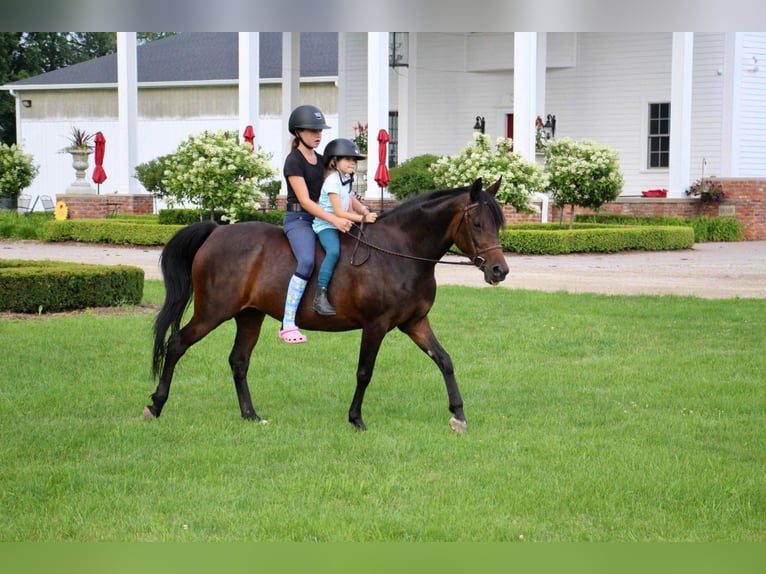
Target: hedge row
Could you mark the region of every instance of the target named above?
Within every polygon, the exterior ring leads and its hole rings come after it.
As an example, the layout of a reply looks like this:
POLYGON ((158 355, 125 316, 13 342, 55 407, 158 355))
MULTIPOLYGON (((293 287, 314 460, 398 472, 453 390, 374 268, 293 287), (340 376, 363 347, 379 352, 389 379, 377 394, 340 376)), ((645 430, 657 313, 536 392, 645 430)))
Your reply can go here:
POLYGON ((695 242, 724 241, 741 241, 744 237, 741 224, 735 217, 697 217, 693 218, 671 217, 641 217, 612 214, 601 214, 585 215, 581 214, 575 217, 576 222, 587 222, 609 224, 640 226, 682 226, 694 228, 695 242))
POLYGON ((553 255, 584 252, 603 252, 608 253, 629 250, 644 250, 649 251, 687 249, 694 246, 694 231, 689 227, 658 226, 646 227, 604 227, 565 229, 553 228, 549 226, 541 228, 531 229, 526 226, 507 228, 501 232, 500 239, 503 250, 525 254, 544 254, 553 255))
MULTIPOLYGON (((203 213, 198 209, 179 208, 160 210, 158 219, 160 224, 188 225, 203 219, 209 219, 209 213, 203 213)), ((285 210, 275 210, 263 211, 252 208, 250 209, 242 209, 236 215, 237 221, 262 221, 281 226, 284 218, 285 210)), ((222 210, 214 210, 214 220, 219 223, 227 223, 224 219, 225 212, 222 210)))
POLYGON ((73 241, 95 243, 106 243, 149 246, 156 245, 164 245, 183 225, 166 225, 105 219, 74 219, 61 221, 55 220, 46 222, 43 227, 42 240, 56 242, 67 241, 73 241))
POLYGON ((144 272, 140 267, 120 265, 111 266, 90 264, 78 264, 49 261, 0 260, 0 310, 22 313, 39 313, 108 306, 133 305, 140 303, 143 296, 144 272))

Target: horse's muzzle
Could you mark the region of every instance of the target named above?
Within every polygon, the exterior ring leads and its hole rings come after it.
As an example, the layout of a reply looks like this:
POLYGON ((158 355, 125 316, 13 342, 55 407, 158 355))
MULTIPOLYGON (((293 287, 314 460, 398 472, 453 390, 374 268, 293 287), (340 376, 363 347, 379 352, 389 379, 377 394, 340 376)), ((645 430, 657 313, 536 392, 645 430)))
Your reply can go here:
POLYGON ((503 257, 498 263, 488 263, 486 259, 482 257, 477 257, 475 262, 480 269, 484 272, 485 281, 489 284, 494 286, 503 281, 506 277, 509 271, 508 265, 503 257))

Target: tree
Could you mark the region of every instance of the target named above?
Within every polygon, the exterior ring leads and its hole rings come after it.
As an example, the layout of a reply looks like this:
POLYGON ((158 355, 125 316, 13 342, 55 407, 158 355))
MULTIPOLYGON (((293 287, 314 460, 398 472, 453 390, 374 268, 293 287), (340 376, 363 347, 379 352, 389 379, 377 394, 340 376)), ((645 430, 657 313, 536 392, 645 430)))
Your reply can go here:
POLYGON ((234 220, 237 212, 247 208, 252 208, 253 204, 263 198, 262 189, 277 173, 269 163, 270 155, 258 149, 252 150, 249 143, 240 141, 237 132, 218 131, 213 133, 206 132, 189 138, 181 143, 175 152, 169 157, 164 157, 165 172, 161 185, 165 190, 168 204, 188 202, 208 211, 212 220, 216 209, 225 209, 228 220, 234 220))
POLYGON ((603 204, 617 198, 623 188, 623 176, 619 166, 618 153, 605 146, 589 140, 573 141, 569 138, 548 141, 545 147, 545 155, 546 159, 545 170, 549 178, 549 189, 555 206, 563 210, 566 205, 570 205, 570 229, 572 226, 575 206, 590 208, 598 211, 603 204))
POLYGON ((501 185, 495 197, 499 203, 512 205, 518 212, 529 213, 535 211, 531 204, 531 194, 545 189, 547 182, 543 170, 534 162, 527 161, 519 154, 512 152, 512 141, 507 138, 498 137, 493 148, 489 135, 475 133, 473 143, 465 147, 455 156, 443 156, 430 167, 436 184, 447 187, 456 187, 469 185, 480 176, 485 184, 491 184, 501 177, 501 185))

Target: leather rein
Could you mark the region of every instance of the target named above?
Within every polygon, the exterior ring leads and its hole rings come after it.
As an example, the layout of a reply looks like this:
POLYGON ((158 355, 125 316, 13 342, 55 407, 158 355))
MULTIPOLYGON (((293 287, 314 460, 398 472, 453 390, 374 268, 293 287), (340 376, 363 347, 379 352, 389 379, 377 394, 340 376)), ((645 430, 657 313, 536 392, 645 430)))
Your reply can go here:
MULTIPOLYGON (((366 262, 367 258, 360 262, 355 262, 355 258, 359 245, 362 244, 379 252, 394 256, 423 262, 448 264, 457 265, 474 265, 483 271, 486 265, 486 260, 482 255, 487 252, 498 249, 503 250, 500 244, 493 245, 482 249, 478 249, 473 235, 469 232, 468 234, 471 240, 473 254, 468 254, 460 251, 452 253, 469 258, 471 262, 459 261, 444 261, 440 259, 436 259, 426 258, 394 251, 375 245, 364 239, 364 221, 360 224, 354 223, 352 227, 359 230, 359 234, 355 236, 351 235, 357 242, 352 253, 350 264, 359 266, 366 262)), ((468 230, 468 214, 470 210, 477 207, 480 209, 482 205, 477 202, 465 206, 463 210, 463 216, 459 225, 465 224, 468 230)))

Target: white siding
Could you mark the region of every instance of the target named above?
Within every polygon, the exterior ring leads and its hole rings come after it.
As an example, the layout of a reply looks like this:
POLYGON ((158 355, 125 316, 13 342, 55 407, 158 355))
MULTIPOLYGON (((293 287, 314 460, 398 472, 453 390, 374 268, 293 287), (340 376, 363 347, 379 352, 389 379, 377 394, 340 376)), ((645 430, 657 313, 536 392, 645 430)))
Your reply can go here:
POLYGON ((725 33, 694 33, 692 116, 690 182, 703 177, 703 162, 704 164, 704 177, 721 176, 721 143, 723 134, 724 78, 724 55, 725 33))
POLYGON ((766 34, 743 33, 741 60, 735 64, 741 67, 741 86, 739 86, 740 118, 738 143, 739 165, 739 177, 766 177, 766 34))
POLYGON ((546 111, 557 116, 557 137, 570 137, 576 140, 584 138, 609 146, 619 152, 621 167, 625 176, 624 195, 639 195, 642 190, 668 187, 668 169, 646 169, 646 135, 647 107, 650 102, 670 102, 672 39, 672 33, 579 33, 577 49, 577 64, 575 68, 549 69, 546 80, 547 90, 546 111))

